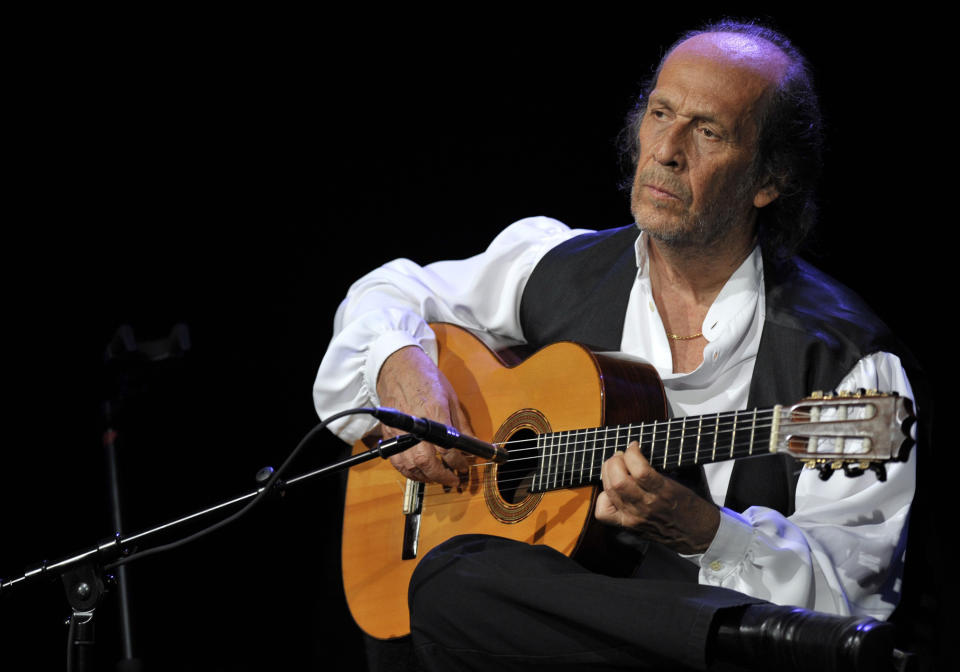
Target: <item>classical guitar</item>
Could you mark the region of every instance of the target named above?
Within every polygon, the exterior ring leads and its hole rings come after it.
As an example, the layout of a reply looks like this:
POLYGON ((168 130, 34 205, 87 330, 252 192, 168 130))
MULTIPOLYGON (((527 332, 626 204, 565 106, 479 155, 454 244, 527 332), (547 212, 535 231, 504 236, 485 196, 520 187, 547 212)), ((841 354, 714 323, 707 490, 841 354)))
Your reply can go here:
MULTIPOLYGON (((503 466, 475 461, 460 490, 406 480, 385 460, 370 461, 353 468, 348 477, 342 549, 344 587, 349 607, 358 625, 370 635, 383 639, 408 635, 407 586, 416 564, 430 549, 456 534, 481 533, 548 545, 579 560, 605 541, 592 515, 602 461, 636 439, 652 465, 662 470, 783 451, 820 469, 823 476, 839 469, 852 476, 872 467, 883 478, 883 462, 907 460, 910 443, 908 431, 913 419, 911 401, 897 396, 863 392, 849 395, 816 394, 791 406, 754 409, 667 420, 663 388, 653 366, 613 353, 601 354, 567 341, 552 345, 511 367, 468 332, 450 325, 435 324, 440 367, 454 387, 478 438, 502 444, 511 456, 503 466)), ((369 449, 362 440, 354 448, 354 453, 369 449)), ((594 557, 605 557, 602 547, 594 557)))

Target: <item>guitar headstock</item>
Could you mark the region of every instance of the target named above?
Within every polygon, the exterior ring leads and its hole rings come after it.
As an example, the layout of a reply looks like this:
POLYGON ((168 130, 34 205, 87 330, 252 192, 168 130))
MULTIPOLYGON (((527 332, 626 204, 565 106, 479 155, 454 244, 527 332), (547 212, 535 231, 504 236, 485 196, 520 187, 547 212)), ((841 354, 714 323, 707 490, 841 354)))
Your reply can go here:
POLYGON ((884 464, 891 461, 907 461, 913 441, 910 432, 916 420, 911 400, 894 394, 883 394, 872 391, 861 390, 855 393, 847 392, 827 393, 817 392, 789 407, 776 406, 770 443, 771 452, 786 452, 809 467, 819 469, 821 478, 825 480, 835 471, 842 469, 847 475, 856 476, 868 469, 873 470, 881 481, 886 479, 884 464))

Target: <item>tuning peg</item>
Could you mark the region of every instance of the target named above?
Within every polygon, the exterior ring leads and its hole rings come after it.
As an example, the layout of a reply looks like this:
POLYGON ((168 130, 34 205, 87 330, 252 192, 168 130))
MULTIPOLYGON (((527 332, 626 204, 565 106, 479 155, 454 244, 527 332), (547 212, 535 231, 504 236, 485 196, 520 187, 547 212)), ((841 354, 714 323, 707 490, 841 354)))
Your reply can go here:
POLYGON ((885 482, 887 478, 885 466, 882 462, 874 462, 870 464, 870 469, 876 473, 877 479, 881 482, 885 482))
POLYGON ((823 462, 818 465, 817 468, 819 472, 819 478, 823 481, 827 481, 833 475, 834 471, 832 467, 829 463, 823 462))
POLYGON ((818 391, 814 391, 810 394, 810 398, 815 399, 820 399, 824 397, 824 393, 822 391, 816 390, 818 391))
POLYGON ((852 396, 851 392, 843 390, 842 390, 838 392, 837 391, 836 396, 840 398, 848 398, 852 396))
POLYGON ((864 469, 857 465, 850 463, 844 463, 843 468, 844 473, 848 477, 853 477, 860 476, 864 473, 864 469))

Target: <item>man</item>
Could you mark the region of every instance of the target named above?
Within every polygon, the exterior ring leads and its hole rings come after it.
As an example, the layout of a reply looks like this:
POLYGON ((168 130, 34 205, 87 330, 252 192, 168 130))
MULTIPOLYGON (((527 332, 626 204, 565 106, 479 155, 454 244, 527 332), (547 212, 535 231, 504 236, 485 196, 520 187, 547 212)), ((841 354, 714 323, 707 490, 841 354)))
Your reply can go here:
MULTIPOLYGON (((351 406, 381 404, 471 430, 454 392, 434 363, 435 347, 425 321, 455 321, 497 344, 524 342, 537 346, 566 338, 642 356, 659 369, 673 416, 695 415, 795 400, 815 388, 872 388, 912 395, 895 342, 857 298, 808 267, 785 258, 811 221, 810 189, 819 159, 819 117, 803 59, 783 37, 765 29, 728 22, 688 36, 666 53, 633 130, 637 158, 630 205, 637 227, 595 233, 572 231, 544 217, 520 221, 503 232, 482 256, 420 268, 400 259, 358 281, 337 313, 337 332, 321 368, 314 393, 321 416, 351 406)), ((524 668, 535 663, 557 668, 697 666, 770 654, 781 637, 826 642, 811 664, 864 669, 880 629, 872 620, 812 620, 809 628, 762 600, 846 616, 888 618, 894 607, 915 471, 913 462, 890 466, 886 484, 872 478, 819 480, 807 472, 796 481, 778 458, 707 465, 705 496, 654 470, 634 442, 604 463, 596 514, 599 520, 630 531, 649 544, 639 579, 610 579, 589 574, 549 550, 492 539, 464 538, 442 546, 421 562, 411 588, 413 634, 422 660, 432 669, 524 668), (696 571, 698 585, 657 580, 680 577, 687 568, 696 571)), ((458 453, 422 444, 391 460, 407 478, 456 486, 467 462, 458 453)), ((343 438, 354 439, 370 427, 350 420, 337 428, 343 438)))

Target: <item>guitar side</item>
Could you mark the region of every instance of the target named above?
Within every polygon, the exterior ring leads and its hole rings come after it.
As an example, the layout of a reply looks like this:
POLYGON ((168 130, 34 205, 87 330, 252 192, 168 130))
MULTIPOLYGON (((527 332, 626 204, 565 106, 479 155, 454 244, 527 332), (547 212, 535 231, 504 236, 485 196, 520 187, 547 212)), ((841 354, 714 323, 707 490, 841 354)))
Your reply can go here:
MULTIPOLYGON (((415 558, 402 559, 406 523, 403 506, 406 479, 385 460, 374 460, 353 468, 348 476, 342 551, 344 588, 351 613, 359 626, 370 635, 385 640, 410 633, 406 588, 419 559, 440 543, 458 534, 475 533, 495 535, 530 543, 544 543, 570 556, 597 538, 590 525, 596 488, 584 487, 546 492, 506 501, 497 487, 497 466, 475 463, 461 492, 430 483, 424 487, 415 558)), ((478 438, 500 442, 514 436, 622 423, 666 416, 662 388, 651 366, 595 353, 573 343, 552 344, 516 366, 508 366, 468 332, 451 325, 435 324, 440 368, 449 379, 478 438)), ((368 449, 360 441, 353 453, 368 449)))

